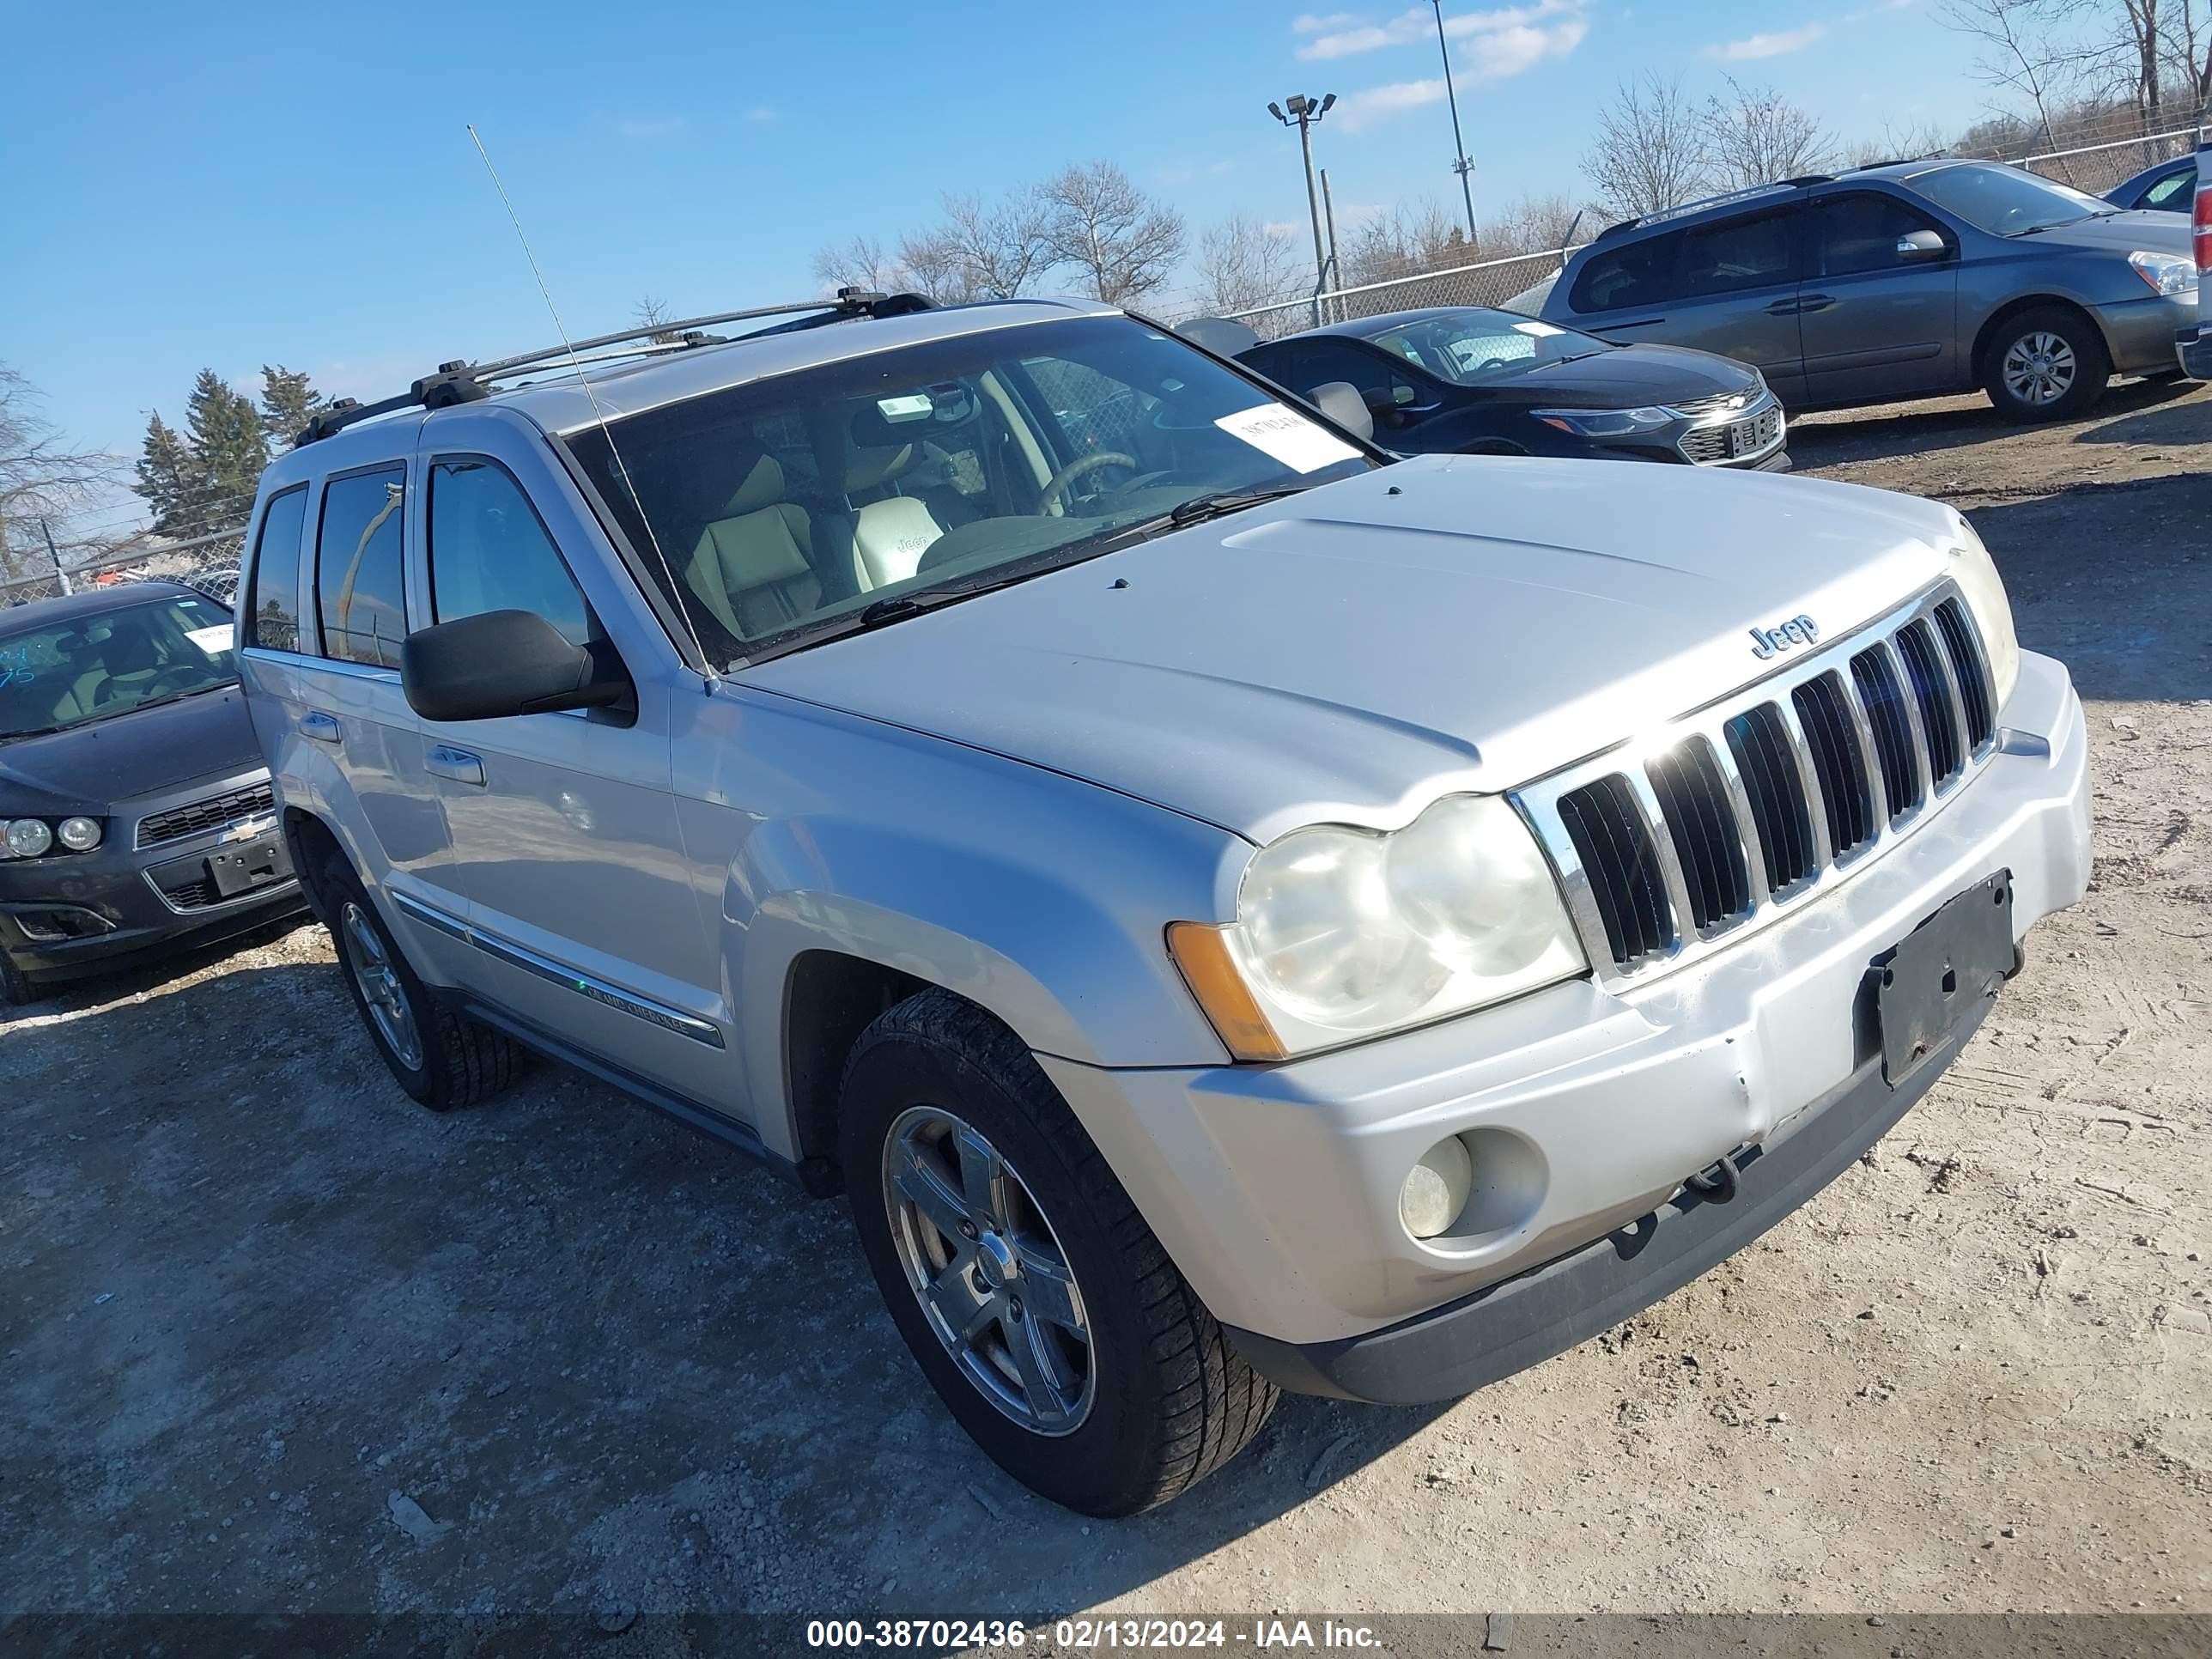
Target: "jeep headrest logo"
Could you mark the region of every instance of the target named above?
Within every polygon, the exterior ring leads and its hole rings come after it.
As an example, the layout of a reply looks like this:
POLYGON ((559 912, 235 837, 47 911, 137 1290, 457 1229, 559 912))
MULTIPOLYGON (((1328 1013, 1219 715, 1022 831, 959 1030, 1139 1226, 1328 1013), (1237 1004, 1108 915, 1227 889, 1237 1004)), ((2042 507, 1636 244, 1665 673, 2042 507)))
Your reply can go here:
POLYGON ((1808 615, 1801 614, 1778 626, 1765 629, 1755 627, 1749 629, 1755 657, 1764 660, 1799 646, 1810 644, 1818 639, 1818 627, 1808 615))

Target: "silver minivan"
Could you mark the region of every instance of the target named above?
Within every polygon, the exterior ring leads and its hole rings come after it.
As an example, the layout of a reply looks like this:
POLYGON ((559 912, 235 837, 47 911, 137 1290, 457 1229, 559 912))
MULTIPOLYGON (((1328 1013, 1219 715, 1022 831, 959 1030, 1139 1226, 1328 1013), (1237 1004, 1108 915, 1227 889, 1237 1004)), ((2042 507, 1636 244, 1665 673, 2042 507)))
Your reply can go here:
POLYGON ((2195 314, 2198 286, 2186 222, 2173 214, 2123 210, 2080 191, 2000 163, 1932 159, 1764 186, 1615 224, 1576 257, 1540 300, 1542 318, 1622 342, 1657 342, 1722 353, 1756 367, 1786 406, 1795 410, 1874 404, 1984 389, 2002 415, 2025 421, 2066 418, 2088 408, 2113 374, 2172 377, 2174 332, 2195 314))

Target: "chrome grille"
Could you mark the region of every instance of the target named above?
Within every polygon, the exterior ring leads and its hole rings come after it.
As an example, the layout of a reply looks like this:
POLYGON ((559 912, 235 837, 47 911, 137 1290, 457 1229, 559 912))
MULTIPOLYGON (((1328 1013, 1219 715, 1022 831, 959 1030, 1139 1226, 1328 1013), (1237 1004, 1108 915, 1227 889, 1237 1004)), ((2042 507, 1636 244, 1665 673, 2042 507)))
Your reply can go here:
POLYGON ((1819 650, 1735 696, 1678 720, 1634 747, 1640 764, 1613 750, 1516 792, 1516 799, 1557 866, 1579 932, 1601 980, 1615 984, 1702 952, 1723 937, 1791 909, 1905 832, 1960 785, 1995 748, 1995 690, 1970 611, 1948 582, 1869 629, 1819 650))
POLYGON ((1761 412, 1733 421, 1692 428, 1678 441, 1678 447, 1686 459, 1697 465, 1712 465, 1755 456, 1776 446, 1783 434, 1784 416, 1779 405, 1771 405, 1761 412))
POLYGON ((135 848, 142 850, 195 836, 239 820, 267 814, 275 810, 271 784, 267 781, 206 798, 141 818, 137 827, 135 848))

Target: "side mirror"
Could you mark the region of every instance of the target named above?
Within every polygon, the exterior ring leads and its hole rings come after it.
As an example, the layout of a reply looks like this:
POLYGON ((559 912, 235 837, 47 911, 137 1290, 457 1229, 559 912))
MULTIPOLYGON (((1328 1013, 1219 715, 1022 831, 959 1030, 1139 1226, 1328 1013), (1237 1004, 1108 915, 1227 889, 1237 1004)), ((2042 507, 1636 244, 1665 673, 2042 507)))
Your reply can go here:
POLYGON ((1938 232, 1918 228, 1899 238, 1896 246, 1897 256, 1901 263, 1923 263, 1946 258, 1948 252, 1948 244, 1938 232))
POLYGON ((1334 381, 1319 385, 1309 394, 1308 402, 1337 425, 1350 431, 1364 441, 1372 442, 1375 430, 1373 415, 1361 393, 1350 382, 1334 381))
POLYGON ((410 708, 425 719, 447 723, 611 706, 634 702, 635 688, 609 647, 576 646, 534 612, 507 609, 456 619, 415 632, 402 643, 400 678, 410 708))

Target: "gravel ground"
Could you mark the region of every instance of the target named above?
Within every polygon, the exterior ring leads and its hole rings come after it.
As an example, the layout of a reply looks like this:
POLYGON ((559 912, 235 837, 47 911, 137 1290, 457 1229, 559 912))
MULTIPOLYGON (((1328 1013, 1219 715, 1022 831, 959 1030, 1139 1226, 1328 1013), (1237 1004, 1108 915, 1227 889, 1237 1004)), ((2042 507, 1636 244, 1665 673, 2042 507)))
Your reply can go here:
POLYGON ((386 1079, 343 999, 323 932, 307 926, 40 1004, 0 1027, 0 1611, 321 1609, 473 1615, 535 1611, 935 1611, 1042 1618, 1100 1605, 1133 1610, 2212 1610, 2212 1336, 2205 1164, 2212 1112, 2212 394, 2131 386, 2082 424, 2007 431, 1978 399, 1808 420, 1792 442, 1805 471, 1948 498, 1972 514, 2006 572, 2026 642, 2068 658, 2089 702, 2100 865, 2090 897, 2034 936, 2031 962, 1958 1066, 1867 1161, 1748 1252, 1601 1339, 1450 1407, 1395 1412, 1291 1399, 1241 1462, 1167 1510, 1118 1525, 1081 1521, 1026 1495, 975 1451, 928 1393, 880 1309, 844 1216, 569 1072, 542 1066, 495 1105, 442 1119, 415 1109, 386 1079))

